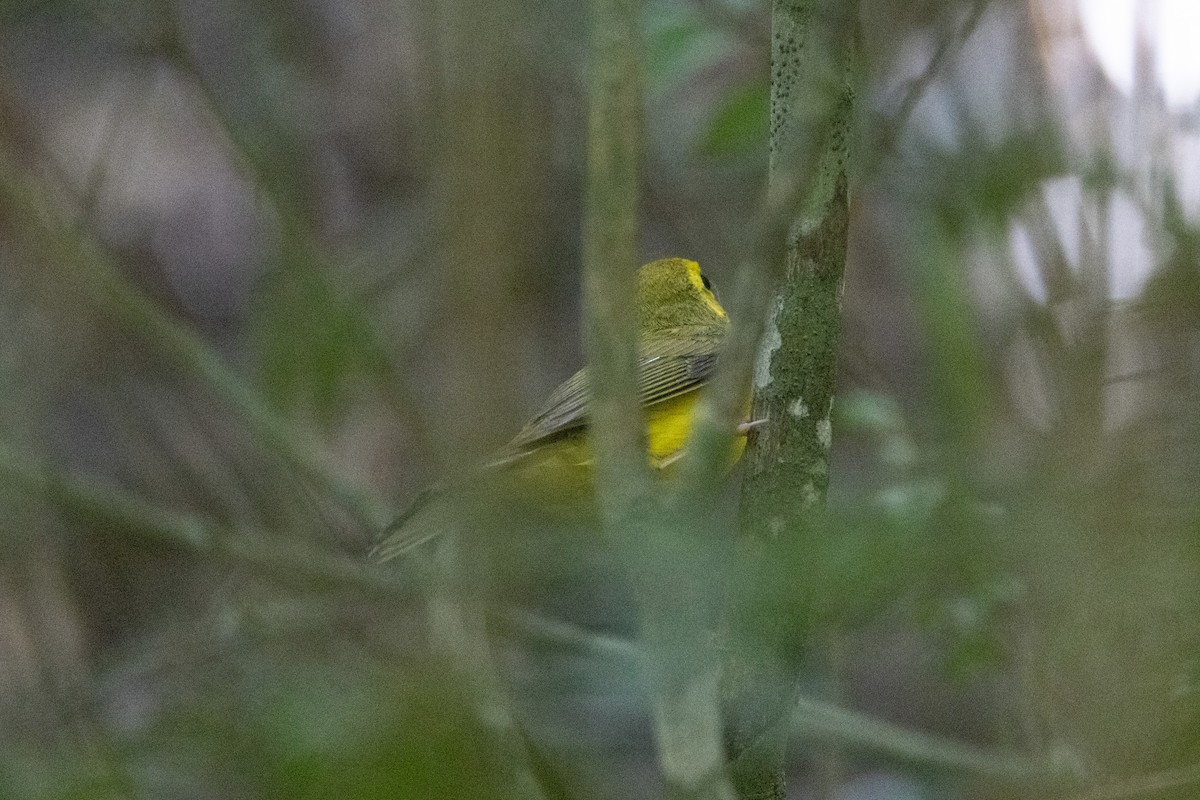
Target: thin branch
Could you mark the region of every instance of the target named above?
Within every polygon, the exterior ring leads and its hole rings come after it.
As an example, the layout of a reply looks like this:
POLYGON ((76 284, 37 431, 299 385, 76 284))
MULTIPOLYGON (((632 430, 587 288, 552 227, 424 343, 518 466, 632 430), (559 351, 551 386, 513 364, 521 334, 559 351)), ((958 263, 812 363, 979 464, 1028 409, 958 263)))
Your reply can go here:
MULTIPOLYGON (((136 58, 147 52, 153 52, 173 67, 195 92, 203 115, 214 132, 231 164, 253 188, 257 196, 267 204, 280 224, 285 242, 293 259, 323 273, 328 272, 329 259, 319 246, 295 196, 295 187, 288 184, 278 175, 278 164, 273 164, 252 142, 248 133, 229 112, 202 71, 191 58, 186 45, 186 35, 177 7, 169 3, 160 9, 164 14, 165 35, 155 40, 143 41, 131 35, 101 9, 88 7, 84 12, 119 45, 136 58)), ((379 374, 384 383, 388 401, 405 421, 416 445, 426 457, 432 450, 415 394, 396 364, 378 347, 379 374)), ((369 533, 374 534, 388 514, 380 504, 352 485, 342 481, 344 485, 333 493, 369 533)), ((370 330, 372 345, 379 338, 370 330)))
MULTIPOLYGON (((960 773, 1016 785, 1059 784, 1077 780, 1065 767, 1055 767, 1051 761, 1015 752, 986 749, 905 728, 827 701, 802 696, 796 702, 790 721, 790 734, 793 738, 820 741, 862 751, 869 751, 896 760, 951 773, 960 773)), ((498 619, 518 631, 572 648, 589 651, 601 656, 639 662, 645 657, 637 643, 592 632, 569 623, 526 612, 507 612, 498 619)), ((1199 765, 1166 771, 1074 796, 1069 800, 1120 800, 1200 782, 1199 765)))
MULTIPOLYGON (((113 166, 117 150, 129 121, 138 118, 149 104, 153 90, 153 80, 150 91, 145 90, 140 79, 135 78, 127 91, 128 97, 114 102, 108 112, 109 117, 104 123, 100 141, 92 163, 85 174, 79 196, 79 210, 78 215, 80 227, 86 227, 92 223, 99 202, 114 171, 113 166)), ((127 145, 124 149, 124 160, 129 162, 137 147, 127 145)))
POLYGON ((1070 778, 1062 769, 1054 769, 1049 764, 1018 753, 987 750, 900 727, 873 717, 815 699, 802 697, 796 705, 792 718, 791 733, 793 737, 818 740, 875 752, 903 761, 950 772, 971 774, 977 777, 1024 786, 1034 783, 1056 783, 1070 778))
POLYGON ((831 172, 831 162, 845 155, 847 114, 846 75, 831 69, 831 64, 846 65, 850 20, 845 5, 825 0, 777 0, 773 35, 772 130, 769 181, 743 247, 746 254, 739 267, 729 312, 732 325, 722 349, 721 365, 694 415, 687 456, 683 459, 675 504, 676 508, 703 507, 726 473, 728 454, 738 422, 744 421, 745 403, 776 289, 785 273, 787 248, 794 246, 794 230, 803 202, 835 188, 820 186, 831 172), (788 23, 788 30, 778 30, 783 18, 804 21, 788 23), (788 88, 780 89, 785 73, 788 88))
MULTIPOLYGON (((63 626, 57 616, 72 604, 65 596, 66 588, 63 576, 59 573, 50 578, 51 570, 61 570, 61 566, 38 561, 45 555, 35 549, 23 551, 5 567, 12 578, 11 610, 35 661, 38 681, 48 702, 56 714, 56 725, 75 752, 76 758, 96 771, 98 782, 108 790, 105 794, 98 785, 94 790, 100 796, 132 800, 137 796, 136 782, 114 739, 113 733, 102 721, 92 692, 87 689, 87 667, 77 658, 79 654, 59 640, 71 626, 63 626), (52 601, 45 595, 52 591, 57 595, 52 601)), ((5 582, 0 579, 0 594, 5 582)))
POLYGON ((7 150, 0 150, 0 203, 22 225, 16 227, 18 240, 38 259, 71 271, 83 283, 84 297, 104 312, 110 313, 130 331, 196 375, 237 412, 259 438, 282 455, 310 481, 334 499, 364 528, 374 531, 384 517, 381 505, 361 488, 342 476, 321 452, 308 443, 247 384, 197 334, 168 314, 139 288, 133 285, 94 239, 81 232, 44 199, 44 194, 7 150))
POLYGON ((236 567, 284 585, 302 588, 322 587, 350 589, 373 595, 409 597, 414 589, 396 580, 392 573, 371 571, 358 561, 308 548, 297 548, 279 537, 242 530, 236 531, 189 514, 159 506, 130 493, 66 474, 0 442, 0 476, 5 484, 64 511, 136 533, 149 543, 181 550, 214 563, 236 567))
POLYGON ((976 0, 958 30, 943 38, 923 71, 904 85, 896 111, 880 125, 882 132, 874 148, 866 156, 869 161, 864 167, 873 168, 885 156, 893 151, 912 114, 934 81, 972 36, 992 0, 976 0))
MULTIPOLYGON (((1017 784, 1040 782, 1063 782, 1073 778, 1066 770, 1021 753, 986 749, 905 728, 827 701, 802 696, 796 703, 791 719, 790 735, 794 738, 821 741, 849 748, 874 752, 893 759, 935 769, 1017 784)), ((645 656, 636 643, 592 632, 569 623, 526 612, 506 612, 499 620, 521 632, 575 649, 590 651, 598 655, 640 662, 645 656)), ((1117 800, 1200 781, 1200 764, 1157 774, 1074 797, 1070 800, 1117 800)))
POLYGON ((605 657, 611 656, 639 664, 643 663, 644 653, 635 643, 629 640, 588 630, 572 623, 528 611, 516 610, 497 612, 495 619, 515 631, 575 650, 581 650, 605 657))
POLYGON ((586 343, 592 374, 590 416, 598 458, 597 490, 609 530, 624 530, 653 493, 641 427, 628 422, 640 416, 636 383, 636 321, 637 219, 642 133, 639 6, 637 0, 594 0, 592 7, 592 70, 588 124, 587 182, 583 244, 586 343))

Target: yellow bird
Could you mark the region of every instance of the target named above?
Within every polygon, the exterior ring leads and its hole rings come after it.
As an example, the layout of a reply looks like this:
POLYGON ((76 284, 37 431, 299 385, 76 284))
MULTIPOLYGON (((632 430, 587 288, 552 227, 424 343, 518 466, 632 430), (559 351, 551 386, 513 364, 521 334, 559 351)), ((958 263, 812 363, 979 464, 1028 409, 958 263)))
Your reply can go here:
MULTIPOLYGON (((645 415, 645 435, 649 461, 653 467, 666 471, 682 454, 691 430, 693 410, 700 390, 711 377, 730 320, 696 261, 667 257, 647 264, 640 269, 637 293, 639 337, 638 396, 645 415)), ((591 491, 593 453, 589 441, 588 418, 590 398, 590 375, 585 367, 555 389, 542 409, 525 426, 483 469, 510 473, 516 483, 530 487, 532 496, 576 498, 591 491)), ((437 535, 437 527, 412 525, 414 515, 442 491, 434 486, 424 492, 385 532, 371 555, 379 561, 390 559, 437 535)), ((735 440, 730 463, 739 459, 745 444, 744 436, 735 440)), ((744 423, 738 429, 743 435, 755 424, 744 423)))

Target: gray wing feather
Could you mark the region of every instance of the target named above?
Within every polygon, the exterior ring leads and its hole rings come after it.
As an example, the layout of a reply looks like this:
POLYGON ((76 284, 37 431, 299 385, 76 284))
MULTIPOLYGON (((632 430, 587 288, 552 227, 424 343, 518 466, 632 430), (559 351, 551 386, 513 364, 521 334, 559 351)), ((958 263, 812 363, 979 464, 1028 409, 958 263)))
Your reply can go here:
MULTIPOLYGON (((697 330, 642 338, 638 371, 638 399, 643 407, 666 401, 698 388, 706 382, 714 370, 724 328, 705 328, 697 330)), ((586 426, 590 402, 590 376, 586 368, 576 373, 554 391, 543 407, 497 457, 495 464, 509 463, 544 442, 586 426)))

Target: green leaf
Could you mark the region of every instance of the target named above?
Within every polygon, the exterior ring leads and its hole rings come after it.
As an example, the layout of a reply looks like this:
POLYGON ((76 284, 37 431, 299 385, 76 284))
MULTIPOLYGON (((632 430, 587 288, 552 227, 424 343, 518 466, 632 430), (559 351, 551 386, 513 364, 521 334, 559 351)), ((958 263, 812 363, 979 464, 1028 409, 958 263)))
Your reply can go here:
MULTIPOLYGON (((182 694, 153 724, 125 747, 135 758, 136 773, 153 787, 137 796, 178 797, 181 787, 192 785, 216 790, 202 797, 254 797, 266 800, 323 800, 330 797, 363 800, 494 798, 516 798, 513 776, 521 765, 506 760, 492 729, 478 712, 459 672, 437 660, 405 662, 404 667, 353 659, 312 660, 284 646, 251 656, 237 668, 195 680, 205 690, 182 694)), ((29 795, 37 800, 48 795, 29 795)))
POLYGON ((686 78, 722 54, 725 49, 725 36, 705 24, 697 15, 676 3, 651 3, 646 6, 643 17, 646 45, 646 82, 652 93, 686 78))
POLYGON ((260 376, 265 394, 276 407, 288 412, 300 410, 311 412, 322 422, 329 423, 344 406, 356 381, 381 375, 388 357, 376 339, 368 318, 341 293, 323 268, 298 247, 285 245, 284 261, 265 278, 260 288, 255 324, 260 362, 260 376))
POLYGON ((732 90, 710 124, 701 147, 704 154, 711 156, 723 156, 756 152, 765 153, 769 134, 769 88, 764 83, 743 86, 732 90))

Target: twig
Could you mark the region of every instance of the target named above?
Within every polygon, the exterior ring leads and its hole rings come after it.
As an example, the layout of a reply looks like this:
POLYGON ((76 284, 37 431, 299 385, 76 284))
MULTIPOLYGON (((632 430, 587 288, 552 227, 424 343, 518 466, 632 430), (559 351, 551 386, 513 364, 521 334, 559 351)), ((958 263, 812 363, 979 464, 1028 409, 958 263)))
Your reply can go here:
POLYGON ((588 125, 587 180, 583 244, 586 343, 592 374, 590 416, 598 453, 597 490, 609 530, 623 530, 652 492, 641 427, 628 422, 640 416, 636 383, 636 321, 637 217, 642 134, 642 97, 637 0, 594 0, 592 7, 592 65, 588 125))
POLYGON ((71 267, 84 284, 88 299, 123 323, 128 329, 199 377, 209 388, 236 411, 260 439, 280 453, 315 485, 332 496, 364 529, 375 530, 384 518, 382 507, 362 489, 341 476, 325 457, 309 444, 248 385, 196 334, 163 311, 149 296, 129 282, 96 241, 74 227, 43 199, 44 194, 16 163, 7 150, 0 150, 0 204, 8 207, 15 218, 23 222, 16 235, 35 257, 64 268, 71 267))
MULTIPOLYGON (((70 602, 63 595, 67 588, 60 574, 48 580, 50 569, 62 569, 38 560, 45 555, 36 549, 23 551, 5 567, 11 578, 11 596, 4 598, 10 603, 15 625, 21 628, 36 666, 37 678, 49 705, 56 714, 56 727, 73 749, 78 760, 94 769, 99 785, 92 790, 103 797, 131 800, 137 796, 136 783, 110 729, 103 724, 91 692, 85 689, 86 668, 58 637, 71 626, 63 626, 57 617, 70 602), (52 591, 60 595, 51 600, 45 595, 52 591)), ((5 593, 5 581, 0 576, 0 597, 5 593)))
MULTIPOLYGON (((137 119, 149 103, 151 92, 143 90, 140 80, 134 79, 127 92, 129 96, 122 101, 114 102, 108 113, 93 162, 85 174, 79 198, 78 224, 82 228, 91 224, 99 201, 113 172, 113 162, 118 144, 122 138, 123 130, 131 119, 137 119)), ((127 161, 135 151, 136 146, 127 146, 124 153, 127 161)))
POLYGON ((304 588, 316 586, 351 589, 369 594, 398 597, 409 597, 414 590, 388 574, 373 572, 357 561, 307 548, 298 548, 280 538, 247 531, 234 531, 201 518, 153 504, 133 494, 65 474, 0 442, 0 474, 6 484, 59 508, 138 533, 148 542, 182 550, 213 562, 238 567, 281 584, 304 588))
POLYGON ((878 719, 812 698, 802 697, 793 709, 791 734, 795 737, 814 739, 876 752, 901 760, 952 772, 968 773, 984 778, 1022 785, 1038 782, 1054 782, 1069 779, 1065 772, 1024 755, 1000 751, 990 751, 903 728, 878 719))
MULTIPOLYGON (((146 52, 154 52, 174 68, 193 88, 207 121, 219 138, 225 153, 234 167, 254 189, 258 197, 268 204, 281 224, 284 239, 294 260, 323 273, 328 272, 328 258, 315 241, 309 225, 295 200, 296 188, 285 183, 279 174, 279 162, 270 162, 228 111, 202 72, 190 58, 185 43, 186 38, 177 8, 168 3, 160 9, 165 15, 166 35, 154 41, 140 41, 121 28, 118 22, 98 9, 89 7, 84 11, 121 46, 137 57, 146 52)), ((398 410, 408 424, 412 438, 425 456, 432 451, 415 393, 382 348, 378 348, 379 374, 385 384, 389 403, 398 410)), ((373 536, 387 515, 378 503, 350 484, 345 484, 344 491, 334 492, 335 496, 343 496, 343 505, 349 502, 362 507, 348 509, 360 524, 369 516, 371 521, 363 526, 373 536), (357 493, 361 503, 352 498, 357 493)), ((378 339, 371 330, 371 341, 374 345, 378 339)))
MULTIPOLYGON (((1076 779, 1066 768, 1054 767, 1050 761, 1015 752, 986 749, 905 728, 824 700, 802 696, 795 703, 790 722, 790 733, 793 738, 816 740, 848 748, 874 752, 893 759, 953 773, 964 773, 987 779, 1022 785, 1064 782, 1076 779)), ((531 635, 557 642, 565 646, 637 662, 644 657, 636 643, 594 633, 565 622, 527 613, 508 612, 500 617, 501 621, 531 635)), ((1118 800, 1200 781, 1200 763, 1189 767, 1163 772, 1074 796, 1069 800, 1118 800)))
POLYGON ((882 158, 893 151, 913 112, 932 84, 950 60, 958 53, 974 32, 991 0, 976 0, 958 30, 942 39, 923 71, 905 84, 896 112, 881 123, 882 132, 874 148, 866 156, 865 170, 875 167, 882 158))
POLYGON ((641 664, 644 657, 643 651, 632 641, 614 636, 593 632, 572 623, 527 611, 518 610, 504 612, 497 615, 499 621, 517 631, 545 640, 554 642, 573 649, 587 651, 602 656, 610 656, 641 664))
MULTIPOLYGON (((1041 781, 1065 781, 1071 777, 1065 769, 1055 768, 1045 761, 1015 752, 985 749, 904 728, 837 704, 810 697, 799 697, 791 716, 791 737, 816 740, 849 748, 875 752, 899 760, 937 769, 1019 784, 1041 781)), ((599 635, 560 620, 551 620, 539 615, 509 612, 502 615, 501 621, 531 635, 557 642, 565 646, 637 662, 645 656, 635 643, 609 636, 599 635)), ((1114 800, 1200 781, 1200 764, 1190 767, 1161 773, 1070 798, 1074 800, 1114 800)))

